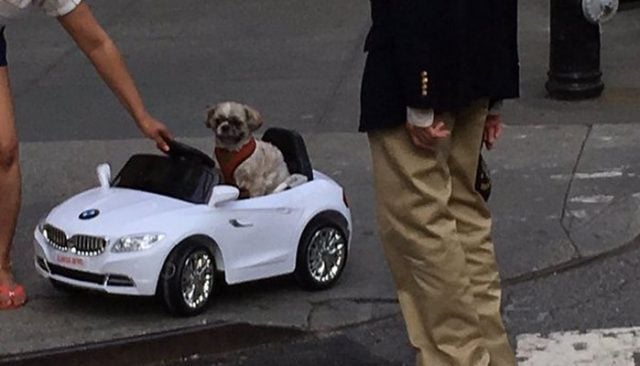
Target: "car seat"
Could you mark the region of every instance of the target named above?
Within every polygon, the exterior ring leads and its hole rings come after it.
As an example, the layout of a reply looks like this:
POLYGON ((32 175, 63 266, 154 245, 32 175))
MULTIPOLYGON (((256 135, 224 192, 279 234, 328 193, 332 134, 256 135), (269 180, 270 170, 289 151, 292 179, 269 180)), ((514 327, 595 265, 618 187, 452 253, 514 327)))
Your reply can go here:
POLYGON ((281 128, 273 127, 266 130, 262 137, 263 141, 268 142, 275 146, 282 152, 284 159, 291 174, 300 174, 305 176, 309 181, 313 180, 313 172, 310 160, 307 151, 305 143, 301 135, 297 131, 281 128))

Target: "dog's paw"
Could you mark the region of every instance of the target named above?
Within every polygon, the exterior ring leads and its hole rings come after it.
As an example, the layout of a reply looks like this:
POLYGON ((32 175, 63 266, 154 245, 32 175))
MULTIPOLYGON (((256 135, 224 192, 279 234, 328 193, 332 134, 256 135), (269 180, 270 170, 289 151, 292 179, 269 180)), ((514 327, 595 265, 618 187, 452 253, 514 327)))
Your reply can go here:
POLYGON ((276 193, 281 192, 288 189, 296 187, 305 183, 309 180, 308 179, 307 177, 301 174, 292 174, 282 183, 276 187, 272 193, 276 193))
POLYGON ((293 174, 285 181, 290 188, 294 188, 295 187, 303 184, 307 182, 308 178, 304 175, 300 174, 293 174))

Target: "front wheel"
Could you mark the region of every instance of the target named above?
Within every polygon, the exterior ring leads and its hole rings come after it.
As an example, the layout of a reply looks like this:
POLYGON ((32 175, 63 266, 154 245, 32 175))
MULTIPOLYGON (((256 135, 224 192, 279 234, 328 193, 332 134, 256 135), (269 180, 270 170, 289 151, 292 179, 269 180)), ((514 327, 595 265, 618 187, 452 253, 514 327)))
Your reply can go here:
POLYGON ((184 243, 171 253, 164 265, 159 284, 159 295, 168 311, 173 315, 182 316, 191 316, 201 313, 206 307, 212 296, 215 283, 216 270, 214 257, 207 246, 195 243, 184 243))
POLYGON ((330 217, 321 216, 311 221, 311 222, 304 231, 298 248, 297 263, 295 273, 296 278, 304 288, 312 290, 322 290, 333 286, 338 280, 343 271, 346 264, 348 253, 348 240, 343 229, 338 222, 330 217))

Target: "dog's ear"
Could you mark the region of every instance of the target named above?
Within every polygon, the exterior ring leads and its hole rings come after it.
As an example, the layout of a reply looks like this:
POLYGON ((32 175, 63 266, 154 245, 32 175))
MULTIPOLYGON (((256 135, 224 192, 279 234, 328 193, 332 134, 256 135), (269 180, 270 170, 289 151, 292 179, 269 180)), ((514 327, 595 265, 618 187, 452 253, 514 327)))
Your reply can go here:
POLYGON ((207 128, 213 128, 212 122, 212 118, 218 107, 218 105, 210 106, 212 105, 207 105, 207 107, 205 115, 205 119, 204 123, 207 128))
POLYGON ((252 132, 260 128, 263 122, 260 113, 255 109, 254 108, 247 105, 244 105, 244 107, 246 115, 247 123, 249 127, 252 132))

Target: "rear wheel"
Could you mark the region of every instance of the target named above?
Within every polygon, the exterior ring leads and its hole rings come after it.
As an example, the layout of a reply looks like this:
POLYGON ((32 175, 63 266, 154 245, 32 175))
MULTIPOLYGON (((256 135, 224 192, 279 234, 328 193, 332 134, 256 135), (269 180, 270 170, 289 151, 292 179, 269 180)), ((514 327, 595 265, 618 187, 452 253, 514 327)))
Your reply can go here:
POLYGON ((300 284, 306 289, 315 290, 321 290, 331 287, 337 282, 345 267, 348 254, 348 238, 345 230, 338 220, 328 215, 321 215, 312 220, 304 230, 298 249, 296 270, 295 275, 300 284))
POLYGON ((159 284, 159 295, 168 311, 174 315, 181 316, 191 316, 200 313, 204 310, 211 299, 216 281, 216 272, 215 259, 206 245, 198 243, 185 243, 176 248, 169 256, 164 265, 159 284))

